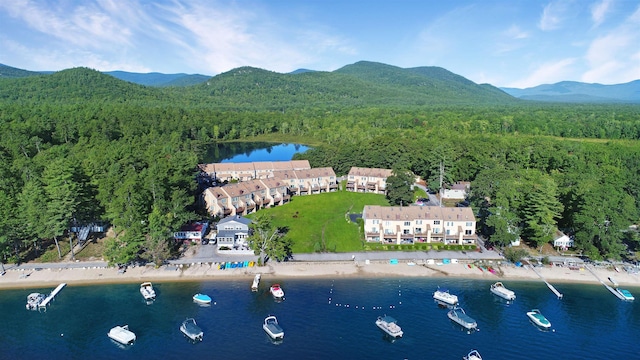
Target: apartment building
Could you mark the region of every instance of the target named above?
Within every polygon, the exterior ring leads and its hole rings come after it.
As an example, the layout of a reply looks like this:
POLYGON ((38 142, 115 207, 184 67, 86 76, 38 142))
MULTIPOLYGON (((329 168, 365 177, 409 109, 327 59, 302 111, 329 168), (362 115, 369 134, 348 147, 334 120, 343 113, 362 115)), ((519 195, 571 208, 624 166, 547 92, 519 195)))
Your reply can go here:
POLYGON ((290 201, 290 196, 287 184, 283 181, 273 178, 267 179, 258 179, 221 186, 212 187, 205 189, 202 196, 208 213, 214 216, 226 217, 228 216, 245 215, 256 211, 261 208, 267 208, 273 206, 278 206, 290 201))
POLYGON ((291 170, 273 171, 273 179, 279 179, 287 184, 292 195, 303 195, 316 194, 324 192, 331 192, 339 190, 336 176, 332 167, 324 167, 322 168, 316 168, 301 170, 291 170))
POLYGON ((450 208, 446 207, 423 206, 392 207, 368 205, 363 210, 364 229, 366 242, 381 242, 395 244, 430 243, 457 244, 475 244, 477 239, 476 230, 476 220, 471 208, 463 207, 450 208))
POLYGON ((369 192, 381 194, 386 194, 386 179, 393 174, 391 169, 370 168, 352 167, 348 174, 346 189, 347 191, 360 192, 369 192))
POLYGON ((198 164, 200 170, 211 178, 219 182, 232 181, 230 180, 246 181, 256 179, 262 179, 274 177, 273 173, 277 171, 290 170, 304 170, 311 169, 308 160, 294 160, 290 161, 258 162, 236 163, 222 163, 198 164))

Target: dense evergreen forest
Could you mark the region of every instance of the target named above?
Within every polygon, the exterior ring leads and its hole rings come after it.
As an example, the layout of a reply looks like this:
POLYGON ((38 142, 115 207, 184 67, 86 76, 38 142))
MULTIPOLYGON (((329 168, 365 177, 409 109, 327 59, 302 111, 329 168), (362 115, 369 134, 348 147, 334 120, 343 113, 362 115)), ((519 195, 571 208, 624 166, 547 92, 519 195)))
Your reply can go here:
POLYGON ((594 258, 620 258, 638 247, 637 235, 627 229, 638 221, 640 184, 640 105, 613 105, 546 104, 517 100, 489 85, 478 85, 440 68, 401 69, 383 64, 360 62, 333 72, 306 72, 286 75, 253 68, 239 68, 212 78, 204 84, 178 88, 154 88, 128 83, 86 68, 71 69, 52 74, 0 80, 0 249, 5 260, 17 262, 27 249, 36 251, 49 242, 66 238, 71 224, 101 220, 112 224, 119 237, 108 241, 105 256, 111 262, 123 263, 144 255, 157 262, 167 257, 171 232, 186 221, 202 217, 197 207, 196 166, 213 143, 253 139, 313 142, 315 148, 299 157, 309 159, 313 167, 332 166, 338 175, 345 175, 351 166, 376 167, 410 170, 436 185, 443 165, 446 183, 472 181, 472 204, 477 211, 482 231, 500 246, 519 236, 536 247, 551 240, 556 227, 575 235, 577 249, 594 258))

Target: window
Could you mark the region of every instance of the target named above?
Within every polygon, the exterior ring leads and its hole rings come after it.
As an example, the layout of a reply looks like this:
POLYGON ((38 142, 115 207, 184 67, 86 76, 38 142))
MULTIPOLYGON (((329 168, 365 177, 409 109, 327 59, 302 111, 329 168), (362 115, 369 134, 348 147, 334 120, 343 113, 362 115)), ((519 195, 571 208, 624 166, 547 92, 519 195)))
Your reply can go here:
POLYGON ((466 230, 465 231, 465 235, 472 235, 473 233, 473 231, 468 229, 466 230))
POLYGON ((373 224, 377 224, 375 225, 379 224, 379 220, 378 219, 374 219, 373 222, 373 224))
POLYGON ((434 234, 438 234, 440 233, 440 229, 438 228, 434 228, 433 231, 434 234))
POLYGON ((375 233, 379 232, 378 231, 378 228, 376 227, 372 227, 370 232, 375 233))
POLYGON ((412 224, 408 221, 405 221, 404 224, 404 226, 409 226, 412 224))
POLYGON ((419 234, 422 233, 422 228, 415 228, 415 233, 419 234))
POLYGON ((411 234, 410 231, 410 229, 404 229, 403 231, 403 235, 404 234, 406 235, 411 234))
POLYGON ((390 221, 386 221, 385 224, 385 226, 388 226, 386 227, 390 226, 390 221))
POLYGON ((466 222, 465 226, 466 225, 468 227, 472 227, 473 225, 473 223, 471 222, 466 222))
POLYGON ((440 225, 440 220, 434 220, 434 225, 440 225))
POLYGON ((450 235, 450 229, 446 229, 446 235, 450 235))
POLYGON ((453 222, 446 222, 446 226, 449 227, 453 226, 453 222))
POLYGON ((421 225, 422 224, 422 220, 416 220, 416 224, 421 225))

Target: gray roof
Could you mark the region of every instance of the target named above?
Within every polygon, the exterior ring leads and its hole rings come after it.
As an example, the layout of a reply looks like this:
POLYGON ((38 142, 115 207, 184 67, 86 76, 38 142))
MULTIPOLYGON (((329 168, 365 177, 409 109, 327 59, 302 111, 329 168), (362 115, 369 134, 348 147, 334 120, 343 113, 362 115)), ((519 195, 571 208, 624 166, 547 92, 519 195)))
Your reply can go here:
POLYGON ((242 217, 242 216, 237 215, 235 216, 230 216, 220 220, 218 223, 219 224, 223 224, 227 222, 234 221, 244 224, 248 226, 252 221, 250 219, 242 217))

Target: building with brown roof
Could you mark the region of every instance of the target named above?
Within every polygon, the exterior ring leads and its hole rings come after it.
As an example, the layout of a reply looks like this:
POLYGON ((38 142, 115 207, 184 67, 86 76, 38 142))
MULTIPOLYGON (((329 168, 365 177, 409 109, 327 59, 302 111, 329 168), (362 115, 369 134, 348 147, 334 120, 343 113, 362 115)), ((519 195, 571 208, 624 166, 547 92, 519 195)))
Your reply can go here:
POLYGON ((258 162, 236 163, 222 163, 198 164, 200 170, 211 178, 219 182, 232 181, 230 180, 246 181, 254 179, 265 179, 273 176, 273 171, 292 170, 302 170, 311 169, 308 160, 294 160, 290 161, 258 162))
POLYGON ((370 205, 366 205, 363 210, 364 229, 366 242, 381 242, 394 244, 429 243, 437 242, 445 244, 475 244, 477 239, 476 230, 476 220, 471 208, 463 207, 450 208, 446 207, 423 206, 393 207, 370 205))
POLYGON ((386 194, 386 179, 393 174, 391 169, 370 168, 352 167, 348 174, 346 189, 347 191, 360 192, 369 192, 381 194, 386 194))

